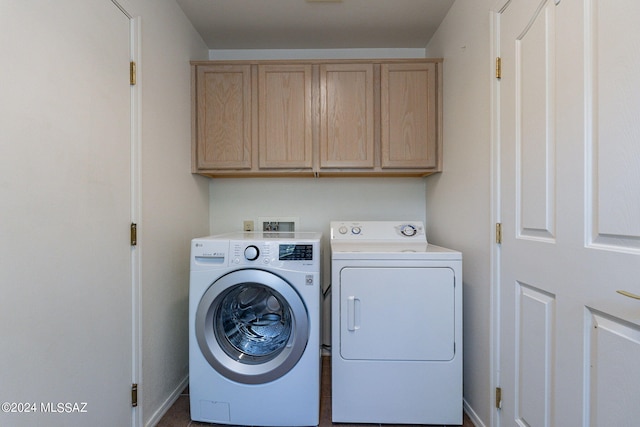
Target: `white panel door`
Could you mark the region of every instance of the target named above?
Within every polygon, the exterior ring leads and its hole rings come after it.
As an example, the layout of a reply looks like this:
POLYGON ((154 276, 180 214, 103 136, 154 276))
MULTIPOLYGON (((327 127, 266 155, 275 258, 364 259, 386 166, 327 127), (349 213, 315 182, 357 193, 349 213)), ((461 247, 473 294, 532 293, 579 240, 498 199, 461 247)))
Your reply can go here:
POLYGON ((599 2, 595 0, 513 0, 498 13, 499 52, 502 59, 502 76, 499 85, 501 222, 503 239, 500 250, 500 385, 503 391, 499 421, 501 426, 635 426, 640 418, 640 364, 640 301, 618 294, 617 289, 640 295, 640 87, 640 32, 635 31, 640 4, 634 0, 599 2))
POLYGON ((25 1, 0 0, 0 59, 0 187, 0 335, 3 341, 0 356, 0 401, 23 404, 0 413, 0 426, 124 426, 132 424, 131 394, 132 360, 132 288, 129 228, 131 213, 131 125, 129 71, 130 46, 129 19, 112 2, 95 0, 25 1), (34 404, 26 414, 24 403, 34 404))
POLYGON ((340 354, 344 359, 363 360, 412 360, 417 361, 432 360, 443 361, 453 359, 455 352, 455 322, 454 295, 455 277, 451 268, 351 267, 340 270, 340 354))

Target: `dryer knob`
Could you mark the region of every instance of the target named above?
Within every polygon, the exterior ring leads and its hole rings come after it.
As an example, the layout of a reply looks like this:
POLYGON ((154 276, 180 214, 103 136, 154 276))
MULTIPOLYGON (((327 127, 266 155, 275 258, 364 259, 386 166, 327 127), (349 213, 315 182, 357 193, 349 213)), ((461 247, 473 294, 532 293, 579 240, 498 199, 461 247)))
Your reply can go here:
POLYGON ((247 260, 252 261, 256 260, 259 256, 259 252, 258 248, 254 245, 253 245, 246 247, 244 251, 244 255, 247 260))
POLYGON ((402 235, 409 237, 415 236, 417 234, 417 230, 416 227, 410 224, 405 224, 407 225, 402 225, 400 230, 402 235))

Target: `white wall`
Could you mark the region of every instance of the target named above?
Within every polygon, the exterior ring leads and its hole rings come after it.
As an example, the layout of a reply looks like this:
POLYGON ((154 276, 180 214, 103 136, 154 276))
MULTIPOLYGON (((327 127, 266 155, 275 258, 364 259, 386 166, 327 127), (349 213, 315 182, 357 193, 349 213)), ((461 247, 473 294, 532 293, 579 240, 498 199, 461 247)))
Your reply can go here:
POLYGON ((249 178, 247 179, 212 179, 210 187, 211 206, 210 206, 212 233, 241 230, 243 219, 257 220, 259 216, 290 216, 299 217, 299 231, 321 231, 328 237, 330 220, 414 219, 425 221, 424 198, 426 178, 249 178))
POLYGON ((207 59, 208 50, 174 0, 129 0, 120 2, 130 14, 140 18, 141 61, 138 65, 141 96, 141 163, 142 205, 139 229, 139 241, 141 249, 141 308, 142 379, 139 391, 144 425, 154 424, 188 382, 188 308, 190 239, 207 234, 209 219, 208 180, 191 174, 191 129, 190 60, 207 59))
POLYGON ((434 243, 452 247, 463 252, 464 300, 464 390, 465 407, 478 425, 489 425, 492 397, 490 386, 490 354, 491 260, 490 256, 493 226, 491 222, 491 110, 490 8, 495 4, 495 0, 457 0, 427 47, 428 56, 444 56, 444 128, 443 173, 427 180, 427 232, 434 243))
MULTIPOLYGON (((241 230, 243 220, 256 220, 261 216, 291 216, 299 218, 299 231, 318 231, 323 233, 323 289, 327 289, 330 283, 329 224, 330 220, 425 220, 425 182, 425 178, 271 178, 253 178, 249 179, 212 179, 210 186, 210 195, 211 233, 218 233, 241 230)), ((329 308, 327 299, 324 307, 323 330, 323 344, 330 344, 329 308)))
POLYGON ((265 49, 219 50, 213 49, 209 51, 209 59, 214 60, 246 60, 297 59, 349 59, 390 58, 425 58, 425 50, 417 48, 374 48, 358 49, 354 48, 352 49, 265 49))

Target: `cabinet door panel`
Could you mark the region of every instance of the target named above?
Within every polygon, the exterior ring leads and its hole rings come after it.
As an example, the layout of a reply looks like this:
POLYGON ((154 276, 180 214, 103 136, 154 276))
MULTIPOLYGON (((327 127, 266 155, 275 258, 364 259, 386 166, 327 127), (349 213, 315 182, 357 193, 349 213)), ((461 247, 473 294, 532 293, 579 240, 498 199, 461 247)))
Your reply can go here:
POLYGON ((437 168, 437 81, 436 77, 437 67, 435 63, 422 63, 420 64, 382 64, 381 69, 381 159, 383 168, 437 168))
POLYGON ((374 117, 373 64, 325 64, 320 67, 321 112, 320 135, 320 168, 374 168, 374 117))
POLYGON ((198 94, 197 105, 197 169, 247 169, 251 167, 251 81, 249 65, 213 65, 197 67, 197 90, 198 94))
POLYGON ((259 168, 312 168, 312 93, 311 89, 312 71, 311 64, 296 64, 294 65, 260 65, 258 81, 259 103, 258 115, 259 129, 259 168))

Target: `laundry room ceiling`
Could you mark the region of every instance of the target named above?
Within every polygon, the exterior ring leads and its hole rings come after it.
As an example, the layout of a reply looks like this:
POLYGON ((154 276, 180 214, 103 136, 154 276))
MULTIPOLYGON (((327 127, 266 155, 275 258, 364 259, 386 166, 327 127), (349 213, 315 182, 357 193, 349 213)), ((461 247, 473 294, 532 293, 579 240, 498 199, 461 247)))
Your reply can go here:
POLYGON ((359 48, 424 48, 455 0, 176 0, 210 49, 336 49, 359 48))

